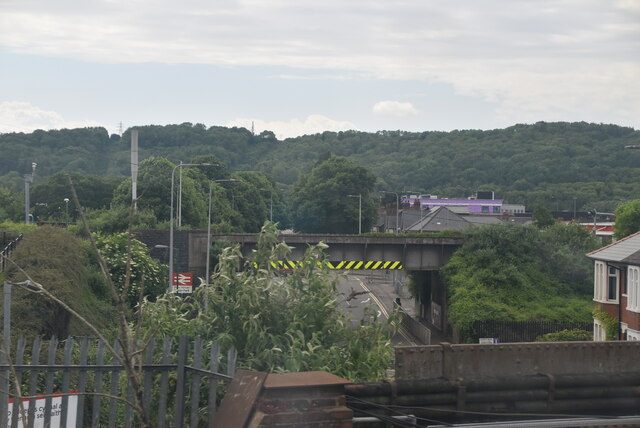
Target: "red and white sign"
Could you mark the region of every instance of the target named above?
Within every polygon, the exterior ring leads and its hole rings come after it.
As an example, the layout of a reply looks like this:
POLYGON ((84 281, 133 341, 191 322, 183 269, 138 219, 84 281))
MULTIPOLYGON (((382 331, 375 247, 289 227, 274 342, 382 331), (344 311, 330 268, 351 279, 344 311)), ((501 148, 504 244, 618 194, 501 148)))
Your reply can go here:
POLYGON ((193 289, 193 274, 189 273, 173 273, 173 280, 172 284, 174 289, 173 291, 182 294, 191 294, 193 289))
MULTIPOLYGON (((39 428, 44 427, 44 420, 45 398, 36 398, 34 404, 34 409, 29 409, 29 399, 23 399, 23 404, 27 419, 30 412, 34 414, 34 419, 33 428, 39 428)), ((50 423, 49 427, 56 428, 61 426, 62 400, 62 396, 54 396, 51 400, 50 423)), ((66 427, 72 427, 76 426, 76 419, 78 404, 78 395, 69 395, 66 420, 66 427)), ((8 409, 8 419, 10 423, 13 416, 13 399, 10 399, 8 409)), ((27 425, 23 419, 23 414, 19 414, 17 427, 22 428, 27 425)))

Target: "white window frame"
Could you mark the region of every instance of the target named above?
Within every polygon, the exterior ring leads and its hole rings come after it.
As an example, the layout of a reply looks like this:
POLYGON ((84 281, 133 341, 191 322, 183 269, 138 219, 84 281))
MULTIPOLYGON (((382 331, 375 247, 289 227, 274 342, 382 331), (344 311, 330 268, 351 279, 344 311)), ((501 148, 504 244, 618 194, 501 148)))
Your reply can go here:
POLYGON ((626 310, 633 312, 640 313, 640 266, 629 266, 627 270, 627 303, 626 310))
POLYGON ((640 340, 640 331, 635 330, 627 328, 626 331, 627 342, 628 341, 636 341, 640 340))
POLYGON ((606 330, 604 326, 599 320, 594 318, 593 331, 593 341, 606 341, 606 330))
POLYGON ((594 301, 605 303, 618 303, 620 295, 620 278, 619 269, 609 265, 607 263, 600 261, 596 261, 594 267, 594 301), (609 299, 609 283, 610 277, 614 277, 615 281, 616 299, 609 299))

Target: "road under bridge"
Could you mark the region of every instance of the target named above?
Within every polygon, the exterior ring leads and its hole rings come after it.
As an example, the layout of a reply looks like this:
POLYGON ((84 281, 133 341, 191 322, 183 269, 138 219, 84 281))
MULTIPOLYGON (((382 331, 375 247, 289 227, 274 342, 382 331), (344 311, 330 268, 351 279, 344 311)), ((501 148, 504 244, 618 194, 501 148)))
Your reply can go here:
MULTIPOLYGON (((279 234, 278 239, 290 246, 292 250, 288 260, 277 261, 277 268, 294 270, 308 248, 321 242, 327 245, 328 267, 337 270, 399 270, 412 271, 416 288, 416 314, 426 326, 447 339, 451 334, 448 330, 448 306, 446 289, 440 277, 439 271, 450 259, 454 252, 463 245, 465 238, 443 237, 412 237, 400 235, 384 236, 315 234, 279 234)), ((175 231, 175 272, 189 272, 198 277, 205 277, 207 238, 207 232, 201 230, 175 231)), ((136 235, 152 249, 152 256, 166 262, 168 255, 168 231, 142 231, 136 235)), ((211 236, 211 242, 223 242, 239 244, 242 254, 247 257, 257 248, 257 234, 221 234, 211 236)))

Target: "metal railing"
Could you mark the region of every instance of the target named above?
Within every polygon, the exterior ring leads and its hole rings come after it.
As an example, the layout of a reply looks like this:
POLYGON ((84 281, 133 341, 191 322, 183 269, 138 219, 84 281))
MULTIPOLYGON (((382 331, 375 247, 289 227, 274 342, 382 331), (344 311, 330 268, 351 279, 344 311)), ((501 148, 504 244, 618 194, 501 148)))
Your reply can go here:
MULTIPOLYGON (((114 355, 107 355, 105 343, 88 337, 71 338, 59 342, 55 337, 45 343, 38 336, 28 350, 23 336, 18 340, 10 358, 4 352, 0 356, 0 427, 33 426, 33 422, 40 419, 44 426, 75 427, 126 427, 139 426, 140 421, 133 408, 134 393, 123 367, 114 355)), ((230 381, 235 373, 236 351, 232 347, 223 357, 219 345, 198 339, 190 339, 183 335, 178 338, 164 337, 156 347, 156 340, 151 340, 137 358, 136 366, 143 386, 143 406, 155 427, 211 426, 216 409, 219 381, 230 381), (221 364, 225 368, 226 374, 219 373, 221 364)), ((119 343, 115 341, 112 347, 121 353, 119 343)))
POLYGON ((11 241, 6 245, 4 247, 0 253, 0 273, 4 272, 6 268, 7 264, 7 258, 9 258, 16 247, 18 242, 23 238, 23 234, 19 234, 16 238, 11 241))

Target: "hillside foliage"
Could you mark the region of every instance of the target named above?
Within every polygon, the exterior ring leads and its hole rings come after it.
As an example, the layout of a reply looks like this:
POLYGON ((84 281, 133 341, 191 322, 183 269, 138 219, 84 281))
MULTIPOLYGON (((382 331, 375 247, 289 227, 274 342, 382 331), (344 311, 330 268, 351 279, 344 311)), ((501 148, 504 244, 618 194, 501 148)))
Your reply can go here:
MULTIPOLYGON (((448 132, 423 132, 385 131, 370 133, 356 131, 328 132, 278 141, 271 133, 254 134, 243 128, 206 127, 200 124, 136 127, 140 132, 139 147, 141 161, 152 156, 163 157, 174 163, 204 155, 213 156, 233 171, 260 171, 282 185, 292 185, 326 153, 347 158, 370 169, 378 178, 379 189, 398 191, 408 189, 450 197, 468 196, 478 190, 495 190, 498 196, 512 203, 530 204, 539 199, 548 201, 554 210, 590 208, 612 212, 619 201, 631 199, 640 193, 640 171, 637 167, 640 153, 624 150, 625 145, 640 144, 640 131, 614 125, 579 123, 539 123, 529 125, 518 125, 496 130, 459 130, 448 132)), ((19 191, 24 173, 30 172, 31 162, 38 162, 35 181, 61 171, 74 171, 101 176, 125 176, 129 174, 130 130, 122 136, 109 135, 103 127, 54 131, 36 131, 30 134, 10 133, 0 135, 0 179, 3 186, 19 191), (20 153, 20 158, 15 160, 14 153, 20 153)))

